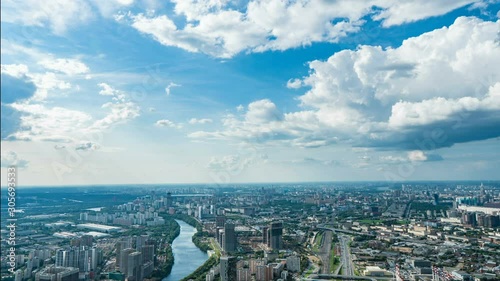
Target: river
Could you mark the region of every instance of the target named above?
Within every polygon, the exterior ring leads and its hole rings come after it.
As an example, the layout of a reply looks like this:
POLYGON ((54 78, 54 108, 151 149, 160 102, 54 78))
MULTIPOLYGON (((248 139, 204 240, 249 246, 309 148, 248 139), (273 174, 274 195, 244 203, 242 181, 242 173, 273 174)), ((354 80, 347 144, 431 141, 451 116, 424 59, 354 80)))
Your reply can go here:
POLYGON ((208 255, 196 247, 192 241, 192 237, 197 231, 195 228, 180 220, 176 220, 180 227, 180 235, 172 242, 172 249, 174 257, 174 264, 171 273, 161 281, 178 281, 192 273, 208 259, 208 255))

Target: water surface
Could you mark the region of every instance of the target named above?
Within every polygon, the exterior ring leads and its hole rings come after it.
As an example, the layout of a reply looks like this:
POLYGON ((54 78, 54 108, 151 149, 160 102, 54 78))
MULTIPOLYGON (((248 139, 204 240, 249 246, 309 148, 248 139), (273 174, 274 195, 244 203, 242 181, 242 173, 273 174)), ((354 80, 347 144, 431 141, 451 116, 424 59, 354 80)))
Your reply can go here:
POLYGON ((173 241, 172 248, 174 256, 174 264, 171 273, 161 281, 178 281, 190 274, 200 266, 208 259, 208 255, 197 248, 192 241, 192 237, 197 231, 195 228, 180 220, 176 220, 180 227, 180 235, 173 241))

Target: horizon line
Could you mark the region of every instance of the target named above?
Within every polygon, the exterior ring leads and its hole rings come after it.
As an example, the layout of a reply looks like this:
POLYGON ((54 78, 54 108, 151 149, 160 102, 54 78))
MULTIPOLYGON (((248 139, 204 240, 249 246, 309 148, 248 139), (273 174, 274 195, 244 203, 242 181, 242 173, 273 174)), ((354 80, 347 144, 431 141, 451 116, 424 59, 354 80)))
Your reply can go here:
MULTIPOLYGON (((413 180, 395 181, 373 180, 350 180, 328 181, 306 181, 284 182, 240 182, 218 183, 108 183, 102 184, 98 183, 80 184, 71 184, 33 185, 20 185, 16 184, 15 188, 45 188, 84 187, 115 186, 125 186, 129 185, 140 186, 150 186, 159 185, 163 186, 184 185, 196 185, 217 186, 244 185, 253 185, 264 184, 268 185, 275 184, 282 184, 286 185, 295 184, 323 184, 346 183, 369 183, 382 184, 380 183, 389 184, 416 183, 431 182, 436 182, 440 183, 451 182, 455 183, 460 182, 487 182, 500 183, 500 179, 485 179, 479 180, 471 179, 469 180, 413 180)), ((0 185, 0 188, 8 188, 8 185, 0 185)))

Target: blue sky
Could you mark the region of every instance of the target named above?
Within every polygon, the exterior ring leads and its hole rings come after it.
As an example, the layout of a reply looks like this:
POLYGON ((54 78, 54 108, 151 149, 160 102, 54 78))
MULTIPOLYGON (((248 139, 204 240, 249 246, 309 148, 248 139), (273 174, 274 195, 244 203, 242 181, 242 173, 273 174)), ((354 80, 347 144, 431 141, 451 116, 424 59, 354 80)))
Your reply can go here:
POLYGON ((19 184, 32 185, 103 184, 112 183, 203 183, 374 180, 440 180, 453 179, 476 180, 499 179, 500 153, 500 2, 495 0, 427 0, 293 1, 271 0, 266 1, 190 0, 175 1, 133 0, 1 1, 2 54, 2 131, 2 178, 10 164, 19 166, 19 184))

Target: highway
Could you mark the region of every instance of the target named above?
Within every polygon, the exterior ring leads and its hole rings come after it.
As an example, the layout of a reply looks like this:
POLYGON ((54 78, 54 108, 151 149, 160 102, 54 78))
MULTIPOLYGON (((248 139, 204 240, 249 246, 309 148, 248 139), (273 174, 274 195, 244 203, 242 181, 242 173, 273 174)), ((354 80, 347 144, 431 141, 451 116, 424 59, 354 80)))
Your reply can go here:
POLYGON ((369 277, 355 276, 336 275, 332 274, 314 274, 308 277, 310 278, 301 279, 304 281, 310 281, 329 280, 333 279, 350 280, 362 280, 377 281, 377 279, 369 277))
POLYGON ((332 232, 345 233, 351 235, 359 235, 374 236, 367 233, 363 233, 358 231, 352 231, 341 229, 329 227, 321 224, 317 226, 318 229, 322 229, 329 230, 334 231, 332 232))
POLYGON ((341 253, 342 257, 341 257, 343 268, 343 275, 352 276, 354 276, 354 268, 351 256, 349 247, 350 237, 345 235, 339 235, 339 242, 341 249, 341 253))
MULTIPOLYGON (((341 233, 355 234, 359 235, 360 233, 345 230, 326 227, 323 225, 318 225, 318 228, 327 230, 331 230, 334 233, 338 233, 339 242, 341 253, 341 260, 343 275, 344 277, 355 276, 354 271, 354 267, 350 251, 349 242, 351 241, 351 237, 347 235, 341 233)), ((348 278, 344 280, 349 280, 348 278)))

